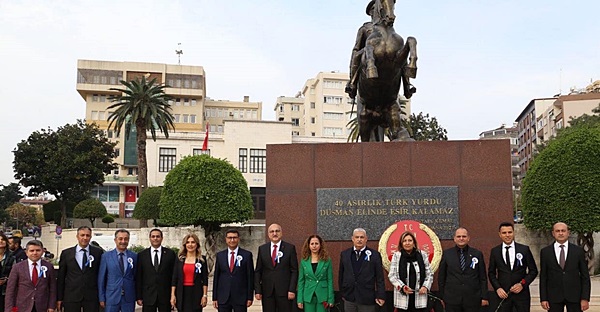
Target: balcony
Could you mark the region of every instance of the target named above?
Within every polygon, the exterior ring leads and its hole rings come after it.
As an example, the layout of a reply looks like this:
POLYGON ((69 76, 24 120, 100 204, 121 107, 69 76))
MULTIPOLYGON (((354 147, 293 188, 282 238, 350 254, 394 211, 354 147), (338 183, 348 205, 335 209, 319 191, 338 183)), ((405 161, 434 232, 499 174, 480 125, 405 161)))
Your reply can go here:
POLYGON ((110 175, 106 175, 105 178, 105 184, 129 184, 134 185, 138 183, 138 177, 136 176, 128 176, 110 175))

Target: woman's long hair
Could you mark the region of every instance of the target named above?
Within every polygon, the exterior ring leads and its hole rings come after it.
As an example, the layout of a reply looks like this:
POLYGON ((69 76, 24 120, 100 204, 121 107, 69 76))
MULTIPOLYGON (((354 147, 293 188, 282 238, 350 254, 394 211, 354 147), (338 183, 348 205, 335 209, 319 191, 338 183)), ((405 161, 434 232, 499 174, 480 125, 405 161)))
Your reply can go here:
POLYGON ((185 235, 182 241, 182 246, 180 249, 178 257, 180 261, 184 261, 187 256, 187 251, 186 244, 188 239, 191 238, 195 241, 197 246, 196 249, 196 259, 203 262, 202 253, 200 244, 200 240, 196 234, 191 233, 186 235, 185 235))
POLYGON ((319 260, 329 260, 329 256, 326 249, 323 239, 318 235, 316 234, 311 234, 305 241, 302 248, 302 258, 304 259, 308 259, 311 257, 310 242, 312 238, 317 238, 320 244, 319 255, 319 260))

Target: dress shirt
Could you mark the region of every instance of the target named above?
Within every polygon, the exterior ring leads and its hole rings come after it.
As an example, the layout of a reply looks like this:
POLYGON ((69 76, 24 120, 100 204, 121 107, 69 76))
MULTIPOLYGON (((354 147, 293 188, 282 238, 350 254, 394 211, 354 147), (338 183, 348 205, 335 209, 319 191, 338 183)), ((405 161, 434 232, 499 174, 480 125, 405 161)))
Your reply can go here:
MULTIPOLYGON (((28 263, 29 273, 30 279, 32 279, 33 263, 34 262, 29 259, 27 259, 28 263)), ((40 260, 36 261, 36 265, 38 273, 38 276, 42 271, 41 266, 42 268, 41 261, 41 257, 40 260)))
POLYGON ((158 258, 159 264, 160 264, 162 257, 162 246, 157 247, 159 248, 155 248, 151 247, 151 261, 154 267, 155 264, 154 261, 155 254, 158 254, 158 258), (157 250, 158 250, 158 253, 154 252, 157 250))
POLYGON ((506 243, 502 243, 502 255, 505 262, 506 264, 506 247, 509 246, 511 247, 508 249, 510 258, 508 263, 509 263, 510 268, 513 268, 514 266, 516 254, 515 245, 514 241, 509 245, 504 244, 506 243))
POLYGON ((232 250, 234 252, 234 266, 237 266, 237 261, 238 263, 237 257, 239 249, 239 247, 236 247, 234 250, 228 249, 227 257, 228 265, 230 260, 232 250))
POLYGON ((557 242, 554 243, 554 249, 556 258, 558 263, 560 263, 560 254, 561 250, 560 245, 564 245, 565 260, 567 259, 568 255, 568 241, 564 242, 566 243, 561 244, 557 242))
POLYGON ((86 262, 87 261, 83 259, 83 252, 80 250, 85 249, 88 256, 89 258, 90 253, 90 249, 88 245, 86 248, 83 248, 79 245, 77 245, 76 248, 76 252, 75 256, 76 260, 79 265, 79 266, 81 269, 86 262))

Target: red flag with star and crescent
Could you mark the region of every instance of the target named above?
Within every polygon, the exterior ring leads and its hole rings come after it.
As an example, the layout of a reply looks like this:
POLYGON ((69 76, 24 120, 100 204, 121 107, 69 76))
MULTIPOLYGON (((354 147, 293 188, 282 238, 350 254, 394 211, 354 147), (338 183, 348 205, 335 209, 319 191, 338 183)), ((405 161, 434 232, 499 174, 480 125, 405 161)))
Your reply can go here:
POLYGON ((202 148, 203 152, 204 151, 208 149, 208 145, 209 129, 209 124, 207 121, 206 125, 206 129, 205 136, 202 148))

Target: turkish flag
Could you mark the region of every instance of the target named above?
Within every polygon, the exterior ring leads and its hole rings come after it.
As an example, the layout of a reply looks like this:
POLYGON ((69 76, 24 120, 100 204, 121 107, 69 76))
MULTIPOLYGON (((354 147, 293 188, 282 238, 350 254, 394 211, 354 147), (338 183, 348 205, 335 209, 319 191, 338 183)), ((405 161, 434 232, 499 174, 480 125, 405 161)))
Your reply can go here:
POLYGON ((203 152, 204 151, 208 149, 208 144, 209 128, 209 124, 207 121, 206 125, 206 129, 205 136, 202 148, 203 152))

